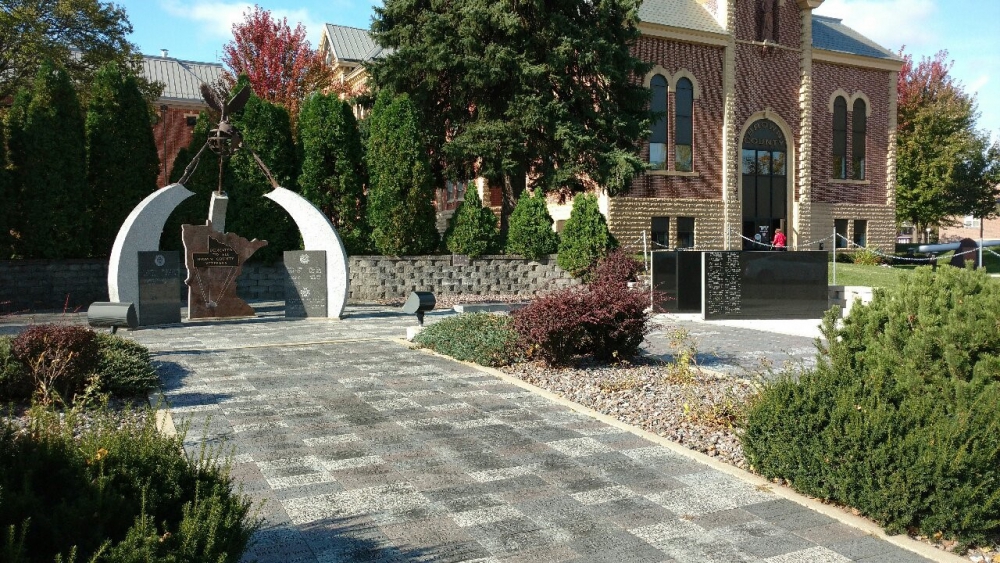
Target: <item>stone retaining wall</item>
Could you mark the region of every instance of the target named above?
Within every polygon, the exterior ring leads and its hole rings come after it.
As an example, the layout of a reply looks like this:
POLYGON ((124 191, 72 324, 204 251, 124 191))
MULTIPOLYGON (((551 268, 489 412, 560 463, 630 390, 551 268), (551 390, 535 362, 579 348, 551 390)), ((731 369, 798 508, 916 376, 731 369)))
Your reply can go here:
MULTIPOLYGON (((469 262, 462 257, 442 256, 391 257, 379 256, 356 256, 350 258, 350 302, 364 302, 404 299, 411 291, 431 291, 440 296, 475 295, 513 295, 529 297, 539 292, 570 286, 579 283, 557 266, 554 255, 539 262, 506 256, 485 256, 469 262)), ((63 309, 85 309, 93 301, 108 301, 107 282, 108 263, 105 259, 87 260, 26 260, 0 261, 0 313, 30 310, 63 309)), ((281 265, 246 265, 237 281, 239 294, 243 299, 284 300, 285 273, 281 265)), ((182 293, 186 296, 187 287, 182 285, 182 293)))

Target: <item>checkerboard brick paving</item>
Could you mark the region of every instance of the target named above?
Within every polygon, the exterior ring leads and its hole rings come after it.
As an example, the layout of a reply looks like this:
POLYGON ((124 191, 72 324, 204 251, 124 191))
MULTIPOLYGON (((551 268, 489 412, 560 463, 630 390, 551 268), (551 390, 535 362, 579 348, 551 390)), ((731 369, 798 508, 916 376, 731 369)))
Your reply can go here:
POLYGON ((260 503, 264 524, 244 560, 265 563, 333 562, 462 561, 502 562, 538 561, 839 563, 849 561, 908 563, 927 560, 620 429, 607 425, 546 398, 459 363, 408 348, 394 340, 413 319, 382 310, 351 308, 345 321, 286 321, 278 318, 142 330, 133 336, 154 350, 175 424, 187 428, 185 445, 194 453, 204 444, 233 451, 233 473, 245 492, 260 503))

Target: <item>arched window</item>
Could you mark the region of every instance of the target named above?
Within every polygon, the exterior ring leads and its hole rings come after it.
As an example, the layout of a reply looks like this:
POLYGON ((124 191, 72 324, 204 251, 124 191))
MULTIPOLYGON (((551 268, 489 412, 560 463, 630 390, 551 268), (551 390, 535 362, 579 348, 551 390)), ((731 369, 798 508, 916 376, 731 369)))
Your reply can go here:
POLYGON ((667 119, 666 115, 667 107, 667 82, 664 76, 657 74, 650 79, 651 97, 651 110, 656 116, 653 121, 651 130, 649 163, 653 169, 663 169, 666 165, 667 119))
POLYGON ((854 104, 853 108, 852 147, 852 171, 851 178, 858 180, 864 180, 866 176, 865 165, 866 143, 867 113, 866 102, 862 99, 857 99, 854 104))
POLYGON ((693 102, 693 84, 688 78, 681 78, 677 83, 675 102, 676 106, 675 129, 675 167, 677 171, 692 172, 692 124, 693 102))
POLYGON ((839 95, 834 102, 833 125, 833 177, 840 179, 847 179, 847 101, 839 95))

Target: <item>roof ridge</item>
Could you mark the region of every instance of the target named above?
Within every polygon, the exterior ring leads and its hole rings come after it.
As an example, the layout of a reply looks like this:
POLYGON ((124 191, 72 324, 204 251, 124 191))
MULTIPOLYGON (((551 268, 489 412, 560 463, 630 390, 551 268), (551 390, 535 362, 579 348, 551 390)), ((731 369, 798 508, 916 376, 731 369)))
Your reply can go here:
POLYGON ((350 29, 366 32, 366 33, 371 34, 370 29, 360 28, 358 27, 327 23, 325 25, 330 27, 350 29))
POLYGON ((146 55, 142 55, 144 59, 170 61, 182 64, 193 64, 223 67, 223 63, 212 62, 196 61, 183 59, 179 59, 174 57, 165 57, 158 55, 146 55))
POLYGON ((830 21, 838 23, 842 23, 844 19, 834 17, 817 14, 813 14, 813 18, 816 19, 830 21))

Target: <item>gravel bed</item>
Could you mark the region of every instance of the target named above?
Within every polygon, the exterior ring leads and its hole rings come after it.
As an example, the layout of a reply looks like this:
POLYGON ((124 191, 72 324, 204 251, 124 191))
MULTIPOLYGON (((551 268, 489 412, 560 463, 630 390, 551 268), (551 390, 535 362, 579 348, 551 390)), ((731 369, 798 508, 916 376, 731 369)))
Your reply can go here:
POLYGON ((685 368, 648 358, 642 358, 635 363, 606 366, 597 365, 558 369, 545 367, 542 363, 522 363, 500 368, 506 373, 602 413, 661 436, 745 470, 747 466, 735 425, 748 399, 757 392, 758 385, 750 380, 719 374, 694 367, 685 368))
MULTIPOLYGON (((127 426, 140 427, 152 416, 154 411, 145 403, 138 403, 121 400, 109 401, 106 413, 116 419, 119 429, 127 426)), ((27 432, 30 418, 27 405, 15 405, 11 409, 3 411, 0 415, 3 422, 9 422, 22 433, 27 432)), ((93 426, 100 411, 82 410, 71 414, 74 426, 73 430, 74 436, 78 437, 93 426)), ((67 414, 63 412, 59 414, 60 420, 66 420, 67 414)))

